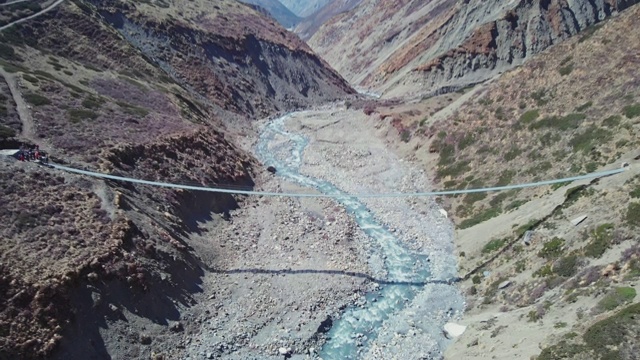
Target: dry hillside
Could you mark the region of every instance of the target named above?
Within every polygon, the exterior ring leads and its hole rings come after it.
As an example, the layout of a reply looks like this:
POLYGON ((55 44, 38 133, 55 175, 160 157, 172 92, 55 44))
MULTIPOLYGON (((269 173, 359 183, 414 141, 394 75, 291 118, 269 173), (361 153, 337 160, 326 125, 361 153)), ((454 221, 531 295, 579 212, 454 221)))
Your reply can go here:
POLYGON ((355 86, 374 89, 387 97, 432 94, 437 91, 455 89, 486 80, 519 64, 543 50, 632 5, 636 1, 508 1, 492 2, 476 0, 466 1, 442 0, 425 2, 416 0, 389 1, 366 0, 352 10, 329 19, 308 43, 355 86))
MULTIPOLYGON (((179 183, 252 187, 256 160, 237 147, 225 129, 282 110, 323 102, 353 92, 348 85, 319 59, 304 43, 258 12, 232 1, 202 2, 153 1, 125 2, 76 0, 63 2, 37 18, 0 31, 0 142, 3 149, 36 144, 50 152, 54 161, 114 174, 179 183)), ((151 350, 140 350, 151 343, 150 330, 160 339, 182 329, 178 307, 192 305, 205 270, 187 239, 200 231, 195 220, 210 219, 212 211, 223 213, 238 207, 238 199, 225 195, 207 195, 92 180, 3 157, 0 168, 0 234, 0 359, 61 358, 103 358, 110 356, 130 358, 151 350), (145 333, 130 334, 134 325, 145 333)), ((168 337, 151 345, 155 358, 172 357, 179 339, 168 337)), ((11 16, 2 15, 4 23, 36 13, 16 6, 11 16)))
POLYGON ((424 100, 420 104, 368 110, 401 141, 400 150, 432 170, 438 189, 459 189, 496 186, 560 178, 619 168, 625 163, 631 164, 624 173, 596 180, 587 180, 528 189, 464 195, 440 199, 457 225, 460 269, 468 302, 466 318, 467 331, 448 351, 450 358, 467 358, 491 355, 497 358, 580 359, 604 358, 617 359, 634 359, 638 352, 636 339, 639 330, 637 294, 640 271, 640 238, 638 232, 640 213, 640 140, 640 79, 637 69, 640 59, 640 43, 632 30, 639 26, 640 7, 635 7, 535 56, 530 61, 492 81, 448 95, 424 100))

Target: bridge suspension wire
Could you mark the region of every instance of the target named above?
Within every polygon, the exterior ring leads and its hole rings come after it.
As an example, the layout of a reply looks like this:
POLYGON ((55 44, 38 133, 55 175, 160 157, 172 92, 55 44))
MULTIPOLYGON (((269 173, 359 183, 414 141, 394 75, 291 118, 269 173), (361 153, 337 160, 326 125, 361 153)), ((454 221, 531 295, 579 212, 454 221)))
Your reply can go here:
POLYGON ((401 193, 365 193, 355 194, 339 193, 335 194, 270 192, 198 186, 151 181, 112 175, 77 169, 56 164, 48 164, 54 168, 65 171, 93 177, 160 187, 199 191, 203 191, 239 195, 277 196, 281 197, 304 198, 394 198, 439 196, 465 194, 483 192, 503 191, 517 189, 542 186, 574 181, 604 177, 618 174, 627 170, 627 168, 618 169, 600 172, 596 172, 578 176, 535 182, 502 186, 483 188, 440 191, 401 193))

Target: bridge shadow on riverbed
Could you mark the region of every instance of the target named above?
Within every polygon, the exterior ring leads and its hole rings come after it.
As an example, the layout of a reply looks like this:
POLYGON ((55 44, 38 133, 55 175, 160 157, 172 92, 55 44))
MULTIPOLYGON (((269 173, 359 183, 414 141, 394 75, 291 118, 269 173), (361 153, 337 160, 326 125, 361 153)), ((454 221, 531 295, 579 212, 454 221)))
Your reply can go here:
POLYGON ((420 286, 424 286, 430 284, 445 284, 450 285, 461 281, 461 278, 454 278, 447 280, 406 281, 396 280, 379 279, 364 273, 349 271, 334 270, 312 269, 301 269, 297 270, 283 269, 260 269, 254 268, 252 269, 231 269, 227 270, 219 269, 210 269, 213 273, 222 274, 258 274, 281 275, 294 275, 317 274, 321 274, 333 276, 346 276, 360 278, 382 285, 397 285, 420 286))

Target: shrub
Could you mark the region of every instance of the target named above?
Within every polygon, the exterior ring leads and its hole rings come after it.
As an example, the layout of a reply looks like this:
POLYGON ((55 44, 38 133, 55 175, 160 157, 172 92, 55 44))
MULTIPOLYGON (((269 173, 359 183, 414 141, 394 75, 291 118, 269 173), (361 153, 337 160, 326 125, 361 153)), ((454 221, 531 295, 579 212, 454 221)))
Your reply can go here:
POLYGON ((567 115, 563 117, 555 116, 546 117, 535 123, 532 123, 529 127, 529 129, 534 130, 547 127, 548 128, 553 128, 564 131, 578 128, 581 122, 586 119, 586 115, 581 113, 573 113, 567 115))
POLYGON ((475 193, 470 193, 466 195, 463 201, 466 205, 467 204, 471 205, 478 201, 482 200, 488 196, 486 192, 477 192, 475 193))
POLYGON ((405 142, 406 144, 411 138, 411 133, 408 129, 404 129, 406 130, 403 130, 400 137, 401 137, 401 141, 405 142))
POLYGON ((35 84, 39 82, 39 80, 37 78, 27 74, 25 74, 21 77, 25 80, 35 84))
POLYGON ((603 125, 607 127, 616 127, 620 124, 621 120, 621 117, 617 115, 613 115, 603 120, 603 125))
POLYGON ((635 117, 640 116, 640 104, 635 104, 633 105, 626 106, 623 108, 623 112, 626 117, 630 119, 635 117))
POLYGON ((552 268, 550 264, 546 264, 537 270, 532 274, 532 277, 545 277, 549 276, 553 274, 553 272, 552 268))
POLYGON ((73 123, 78 123, 83 120, 94 120, 100 115, 90 110, 82 109, 68 109, 67 112, 69 116, 70 121, 73 123))
POLYGON ((104 102, 104 100, 100 98, 92 97, 94 96, 90 96, 88 97, 82 101, 82 106, 88 109, 96 109, 101 107, 104 102))
POLYGON ((568 278, 574 275, 577 271, 578 259, 577 255, 573 254, 568 256, 558 259, 554 264, 552 269, 554 273, 560 276, 568 278))
POLYGON ((15 58, 15 51, 13 47, 9 45, 0 42, 0 58, 5 58, 3 59, 11 60, 15 58))
POLYGON ((587 109, 593 105, 593 103, 592 101, 588 101, 588 102, 583 104, 579 106, 575 109, 577 112, 581 112, 587 109))
POLYGON ((472 277, 472 283, 475 284, 479 284, 481 283, 481 279, 480 275, 477 274, 472 277))
POLYGON ((462 150, 473 144, 476 140, 474 134, 468 134, 464 136, 463 136, 458 143, 458 149, 461 150, 462 150))
POLYGON ((598 258, 602 256, 608 248, 610 244, 612 238, 612 234, 611 230, 614 228, 613 224, 602 224, 590 233, 592 239, 590 243, 584 247, 584 252, 585 256, 594 258, 598 258))
POLYGON ((636 294, 636 289, 629 287, 617 287, 613 289, 599 301, 597 305, 597 309, 603 311, 608 311, 613 310, 618 307, 626 303, 630 302, 635 298, 636 294))
POLYGON ((559 70, 558 70, 561 76, 564 76, 569 75, 573 70, 574 66, 572 63, 565 66, 559 68, 559 70))
POLYGON ((594 147, 599 144, 605 143, 611 140, 614 134, 609 130, 598 127, 592 125, 583 132, 574 136, 570 141, 570 145, 573 147, 574 151, 588 152, 594 147))
POLYGON ((517 147, 517 146, 513 146, 505 153, 504 158, 506 161, 510 161, 513 160, 519 156, 523 153, 523 150, 517 147))
POLYGON ((497 183, 496 182, 496 186, 504 186, 510 184, 513 178, 516 174, 516 170, 506 170, 501 173, 497 183))
POLYGON ((545 89, 541 89, 539 90, 534 92, 530 94, 531 98, 535 100, 537 105, 539 106, 543 106, 547 104, 549 100, 546 97, 547 94, 545 89))
POLYGON ((539 251, 538 256, 547 259, 551 259, 559 257, 562 253, 562 249, 565 243, 564 239, 558 237, 554 237, 551 241, 546 242, 543 246, 543 249, 539 251))
POLYGON ((51 101, 47 98, 38 94, 30 93, 24 95, 25 100, 32 104, 32 105, 37 106, 47 105, 51 104, 51 101))
POLYGON ((3 125, 0 125, 0 138, 3 139, 14 137, 16 135, 16 131, 11 128, 8 127, 3 125))
POLYGON ((488 220, 492 218, 500 215, 501 211, 499 208, 489 208, 479 213, 473 217, 465 220, 460 223, 459 227, 462 229, 468 228, 488 220))
POLYGON ((490 241, 483 247, 482 252, 484 254, 488 254, 495 251, 501 249, 507 242, 507 238, 502 238, 504 239, 494 239, 490 241))
POLYGON ((628 205, 628 206, 626 217, 626 223, 633 227, 640 227, 640 203, 634 202, 628 205))
POLYGON ((591 326, 583 335, 583 340, 588 347, 598 355, 597 358, 606 359, 613 359, 622 358, 618 352, 619 346, 627 339, 634 342, 633 334, 637 334, 638 319, 640 318, 640 303, 629 306, 623 309, 616 314, 606 319, 600 321, 591 326))
POLYGON ((530 110, 524 113, 520 116, 519 122, 523 124, 527 124, 531 123, 536 120, 537 120, 540 114, 538 109, 533 109, 535 110, 530 110))
POLYGON ((515 264, 515 270, 518 274, 519 273, 523 272, 526 268, 526 260, 524 259, 519 259, 515 264))
POLYGON ((455 177, 464 173, 472 169, 469 165, 470 161, 465 160, 463 161, 457 161, 449 166, 443 167, 438 168, 437 173, 437 177, 446 177, 448 176, 455 177))
POLYGON ((630 192, 630 197, 633 198, 640 198, 640 186, 635 186, 637 187, 630 192))

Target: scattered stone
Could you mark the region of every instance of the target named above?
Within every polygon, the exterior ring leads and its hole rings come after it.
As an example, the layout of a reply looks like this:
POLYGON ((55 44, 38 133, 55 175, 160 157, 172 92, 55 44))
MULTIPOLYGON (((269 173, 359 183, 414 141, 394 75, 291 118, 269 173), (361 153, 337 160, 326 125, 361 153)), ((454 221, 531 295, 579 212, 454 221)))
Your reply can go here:
POLYGON ((143 334, 142 334, 140 336, 140 343, 144 345, 147 345, 151 344, 152 340, 152 339, 149 335, 143 334))
POLYGON ((511 282, 507 280, 508 281, 504 281, 498 285, 498 289, 503 289, 507 287, 511 284, 511 282))
POLYGON ((280 347, 278 351, 280 355, 289 355, 291 353, 292 349, 290 348, 280 347))
POLYGON ((587 217, 587 215, 583 215, 571 220, 571 223, 575 226, 576 226, 583 222, 587 217))
POLYGON ((183 325, 179 322, 174 322, 172 323, 171 323, 170 327, 169 327, 171 331, 176 332, 180 332, 184 330, 184 329, 183 325))
POLYGON ((466 326, 453 323, 449 323, 445 324, 444 329, 444 331, 448 338, 454 338, 458 337, 464 333, 466 329, 466 326))

